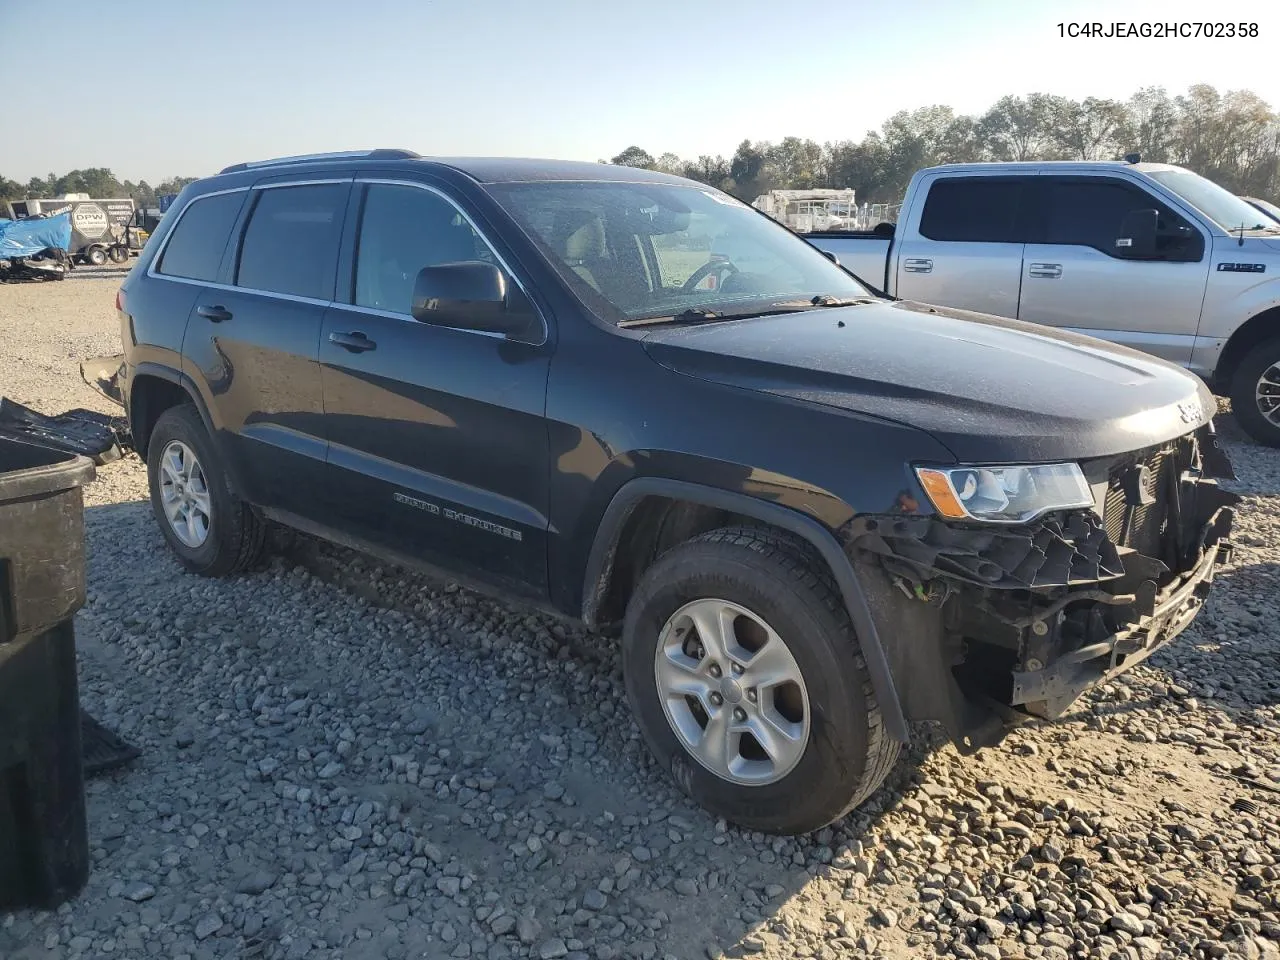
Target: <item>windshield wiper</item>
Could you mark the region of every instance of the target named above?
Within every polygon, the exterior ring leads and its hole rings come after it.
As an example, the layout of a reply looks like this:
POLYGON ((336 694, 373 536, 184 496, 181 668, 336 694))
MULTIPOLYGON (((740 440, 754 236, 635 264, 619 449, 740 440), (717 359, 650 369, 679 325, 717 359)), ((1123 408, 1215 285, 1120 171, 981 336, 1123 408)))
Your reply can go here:
POLYGON ((618 327, 634 327, 674 322, 689 322, 708 321, 725 318, 724 314, 709 309, 693 307, 672 315, 663 315, 620 320, 617 324, 618 327))
POLYGON ((701 307, 693 307, 676 314, 627 319, 618 322, 618 327, 634 327, 667 323, 690 323, 745 319, 801 312, 817 307, 839 307, 875 303, 875 298, 842 298, 831 295, 821 294, 810 298, 774 302, 763 308, 735 312, 717 311, 701 307))

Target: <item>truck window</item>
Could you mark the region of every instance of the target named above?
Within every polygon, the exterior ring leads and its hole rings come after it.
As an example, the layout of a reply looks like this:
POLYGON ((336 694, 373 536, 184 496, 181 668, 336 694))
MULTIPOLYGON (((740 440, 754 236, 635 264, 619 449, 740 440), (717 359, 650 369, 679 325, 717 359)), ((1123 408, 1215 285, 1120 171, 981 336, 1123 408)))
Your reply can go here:
POLYGON ((1185 219, 1166 207, 1148 193, 1116 179, 1096 177, 1076 179, 1045 178, 1040 187, 1044 190, 1042 243, 1087 246, 1113 257, 1116 253, 1115 239, 1121 235, 1122 222, 1129 211, 1156 208, 1159 212, 1156 259, 1195 259, 1195 245, 1174 247, 1174 239, 1179 227, 1192 229, 1185 219))
POLYGON ((324 300, 332 299, 333 280, 348 186, 344 183, 261 189, 244 235, 239 256, 236 285, 252 289, 324 300))
POLYGON ((922 235, 932 240, 968 242, 1022 242, 1017 228, 1022 186, 1019 180, 984 177, 946 177, 934 181, 927 195, 919 229, 922 235))
POLYGON ((374 184, 369 186, 361 217, 356 262, 354 303, 360 306, 408 315, 412 306, 412 292, 418 272, 424 267, 459 261, 484 260, 497 264, 495 256, 466 220, 449 201, 429 190, 407 186, 374 184))
POLYGON ((233 226, 241 208, 245 196, 245 192, 233 192, 194 199, 184 210, 165 246, 156 269, 161 275, 207 282, 214 281, 233 226))

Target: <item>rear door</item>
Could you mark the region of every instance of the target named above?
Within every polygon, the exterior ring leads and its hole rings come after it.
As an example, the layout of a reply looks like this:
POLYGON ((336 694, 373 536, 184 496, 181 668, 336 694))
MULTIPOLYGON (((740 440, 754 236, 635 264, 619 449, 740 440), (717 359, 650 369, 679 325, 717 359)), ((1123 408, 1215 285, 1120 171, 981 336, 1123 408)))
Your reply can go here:
POLYGON ((1184 365, 1190 362, 1209 274, 1206 238, 1201 228, 1135 184, 1118 177, 1103 175, 1039 176, 1028 240, 1018 317, 1028 321, 1067 328, 1114 341, 1184 365), (1122 223, 1132 210, 1157 209, 1159 213, 1155 254, 1139 259, 1123 244, 1122 223))
POLYGON ((326 454, 321 385, 317 353, 323 313, 333 298, 336 264, 351 180, 280 181, 256 183, 240 218, 220 283, 207 286, 196 299, 183 350, 193 376, 208 393, 209 404, 219 411, 228 455, 233 458, 252 502, 308 517, 316 513, 326 454))
POLYGON ((422 324, 410 312, 415 275, 426 265, 485 259, 505 270, 513 296, 522 296, 518 277, 458 203, 441 190, 422 183, 373 179, 357 182, 343 273, 348 280, 337 302, 325 314, 319 348, 330 465, 336 482, 328 522, 351 534, 402 553, 540 597, 545 596, 549 457, 544 411, 551 348, 543 331, 536 342, 520 342, 496 334, 422 324))
POLYGON ((1037 178, 977 175, 939 175, 920 184, 927 192, 920 218, 907 225, 895 249, 897 297, 1009 317, 1017 316, 1023 254, 1022 207, 1026 184, 1037 178))

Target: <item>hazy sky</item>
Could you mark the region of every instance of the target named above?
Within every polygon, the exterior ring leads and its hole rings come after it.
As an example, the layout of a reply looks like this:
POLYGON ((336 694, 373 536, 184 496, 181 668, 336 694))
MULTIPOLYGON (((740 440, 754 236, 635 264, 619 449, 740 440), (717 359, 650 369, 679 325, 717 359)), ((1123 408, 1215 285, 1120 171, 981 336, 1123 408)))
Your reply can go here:
POLYGON ((402 145, 424 154, 520 155, 597 160, 635 143, 652 152, 731 154, 741 139, 857 139, 898 110, 940 102, 977 113, 1005 93, 1049 92, 1073 97, 1126 97, 1143 85, 1164 85, 1172 94, 1201 81, 1223 90, 1249 88, 1280 107, 1280 2, 1024 2, 911 0, 525 0, 142 0, 63 4, 51 26, 50 7, 25 0, 0 0, 0 27, 8 85, 0 133, 0 174, 19 180, 78 167, 108 166, 121 178, 157 181, 172 175, 203 175, 236 161, 305 152, 402 145), (1259 39, 1061 39, 1060 21, 1251 21, 1259 23, 1259 39))

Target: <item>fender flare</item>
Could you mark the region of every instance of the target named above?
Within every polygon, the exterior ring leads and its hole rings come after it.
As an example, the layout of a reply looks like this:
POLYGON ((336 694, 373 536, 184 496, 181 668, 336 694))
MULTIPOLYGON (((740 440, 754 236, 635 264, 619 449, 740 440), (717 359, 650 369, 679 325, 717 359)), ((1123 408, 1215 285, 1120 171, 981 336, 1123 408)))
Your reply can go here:
MULTIPOLYGON (((148 376, 167 381, 182 389, 187 395, 197 410, 213 443, 220 448, 218 431, 206 403, 192 378, 182 372, 165 365, 149 361, 145 361, 135 366, 130 377, 130 393, 138 376, 148 376)), ((235 466, 228 457, 222 456, 222 465, 228 476, 233 493, 243 489, 235 466)), ((130 430, 134 427, 132 420, 134 408, 130 403, 130 430)), ((145 463, 147 451, 137 451, 145 463)))
POLYGON ((667 478, 642 477, 626 482, 613 496, 598 526, 588 559, 583 584, 583 620, 589 627, 594 626, 600 583, 612 567, 614 551, 624 524, 638 503, 647 496, 658 496, 687 501, 752 517, 795 534, 812 546, 828 565, 852 621, 882 714, 887 732, 902 743, 910 742, 907 723, 869 603, 851 562, 831 532, 816 520, 783 506, 740 493, 667 478))

